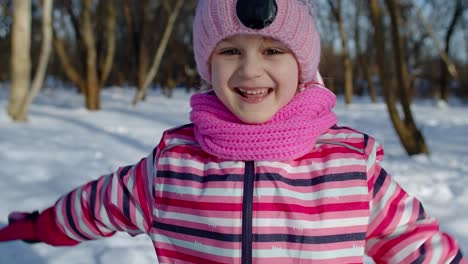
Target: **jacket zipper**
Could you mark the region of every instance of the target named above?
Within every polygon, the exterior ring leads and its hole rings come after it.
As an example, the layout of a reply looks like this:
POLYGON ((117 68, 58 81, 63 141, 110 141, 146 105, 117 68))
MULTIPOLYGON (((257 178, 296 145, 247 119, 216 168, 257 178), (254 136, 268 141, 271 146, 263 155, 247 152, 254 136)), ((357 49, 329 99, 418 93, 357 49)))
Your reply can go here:
POLYGON ((253 237, 252 230, 253 199, 254 184, 255 178, 254 165, 254 161, 247 161, 245 165, 244 179, 243 186, 244 184, 243 193, 243 200, 242 223, 242 264, 252 264, 252 241, 253 237))

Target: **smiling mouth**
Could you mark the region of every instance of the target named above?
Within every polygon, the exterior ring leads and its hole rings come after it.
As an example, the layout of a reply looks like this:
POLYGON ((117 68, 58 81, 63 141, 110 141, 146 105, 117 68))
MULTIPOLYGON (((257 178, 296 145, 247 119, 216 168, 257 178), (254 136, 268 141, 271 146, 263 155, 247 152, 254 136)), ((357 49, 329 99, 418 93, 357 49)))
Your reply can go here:
POLYGON ((235 90, 235 92, 245 98, 256 98, 263 97, 269 94, 273 91, 273 88, 255 89, 244 89, 236 87, 234 90, 235 90))

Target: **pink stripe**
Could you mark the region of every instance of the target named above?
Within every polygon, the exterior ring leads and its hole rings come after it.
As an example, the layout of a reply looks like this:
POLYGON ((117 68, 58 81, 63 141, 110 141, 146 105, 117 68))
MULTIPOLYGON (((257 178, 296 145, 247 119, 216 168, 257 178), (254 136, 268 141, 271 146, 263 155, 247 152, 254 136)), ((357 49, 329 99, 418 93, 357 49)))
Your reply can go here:
POLYGON ((368 215, 368 209, 364 209, 360 210, 345 211, 335 212, 326 212, 319 214, 310 214, 299 212, 291 212, 269 211, 255 211, 255 217, 270 218, 274 218, 276 217, 280 218, 301 219, 307 219, 311 221, 319 221, 325 219, 339 219, 356 217, 360 217, 368 215))
MULTIPOLYGON (((296 263, 304 263, 311 262, 311 260, 292 258, 264 258, 260 259, 258 258, 254 258, 253 263, 260 264, 275 264, 296 263)), ((363 256, 355 256, 357 257, 352 257, 336 258, 320 260, 321 259, 314 259, 313 262, 315 264, 333 264, 354 263, 363 263, 363 256)))
POLYGON ((372 224, 376 228, 369 229, 371 236, 375 236, 379 234, 385 233, 386 230, 393 230, 398 222, 402 213, 397 211, 403 211, 404 207, 399 209, 399 207, 407 194, 401 189, 397 188, 388 200, 384 207, 374 219, 372 224))
POLYGON ((196 169, 198 168, 191 167, 187 164, 186 164, 181 163, 182 167, 174 164, 167 165, 169 164, 163 164, 159 165, 159 171, 170 171, 178 173, 190 173, 201 177, 209 175, 225 175, 226 173, 233 174, 243 175, 244 173, 244 168, 211 168, 202 170, 196 169))
MULTIPOLYGON (((189 261, 193 261, 193 263, 204 263, 202 264, 209 263, 240 263, 239 260, 234 259, 230 257, 225 257, 206 253, 177 246, 164 243, 157 243, 157 255, 162 254, 162 256, 168 255, 164 250, 169 250, 177 254, 181 254, 188 255, 182 260, 189 261), (202 262, 197 262, 197 258, 203 258, 202 262)), ((169 256, 174 258, 174 255, 169 256)), ((168 262, 171 263, 178 263, 176 262, 168 262)))
POLYGON ((166 263, 180 263, 179 261, 190 263, 217 264, 228 263, 232 263, 232 258, 221 257, 209 254, 206 254, 195 251, 185 249, 180 247, 167 245, 160 243, 158 245, 159 247, 157 251, 157 255, 164 257, 170 261, 166 263))
MULTIPOLYGON (((335 198, 333 197, 327 198, 323 198, 311 201, 303 200, 298 199, 284 196, 280 197, 276 196, 262 196, 254 200, 254 203, 258 203, 261 208, 263 204, 267 205, 273 204, 277 204, 281 208, 282 204, 287 204, 293 206, 297 206, 302 207, 306 210, 314 210, 315 207, 336 206, 345 204, 349 204, 344 208, 339 210, 345 210, 349 211, 355 209, 360 210, 367 207, 363 207, 362 204, 363 202, 367 202, 367 197, 364 195, 353 195, 349 196, 335 198)), ((298 211, 302 211, 299 208, 298 211)))
MULTIPOLYGON (((147 229, 149 228, 148 224, 151 223, 151 218, 150 206, 153 202, 149 191, 152 187, 148 181, 148 176, 152 177, 152 172, 153 164, 148 164, 148 160, 144 158, 138 165, 135 170, 135 178, 134 180, 135 184, 134 188, 135 198, 137 203, 143 212, 143 215, 145 227, 147 229), (150 165, 149 170, 148 165, 150 165)), ((136 215, 136 207, 131 207, 135 210, 132 210, 132 215, 136 215)))
MULTIPOLYGON (((301 161, 323 160, 323 157, 332 158, 350 158, 363 159, 362 153, 355 150, 356 149, 351 149, 345 146, 341 146, 326 144, 321 146, 315 151, 307 154, 301 157, 301 161)), ((361 143, 357 148, 355 144, 347 142, 345 144, 359 149, 363 149, 361 143)))
POLYGON ((183 194, 183 195, 175 193, 167 192, 162 192, 161 198, 162 197, 164 197, 170 199, 174 199, 184 201, 187 203, 213 203, 213 201, 219 201, 219 204, 224 204, 224 202, 228 204, 237 203, 242 203, 242 198, 241 196, 237 197, 217 196, 208 196, 200 195, 202 196, 183 194))
MULTIPOLYGON (((213 239, 188 235, 162 230, 159 230, 155 229, 151 232, 154 234, 160 234, 165 236, 169 238, 170 239, 174 239, 181 240, 189 242, 195 242, 205 245, 219 248, 224 249, 232 250, 237 248, 240 247, 240 242, 231 242, 221 241, 213 239)), ((239 231, 234 234, 240 234, 242 230, 237 230, 239 231)))
POLYGON ((409 230, 404 234, 399 236, 394 239, 390 240, 383 240, 376 243, 375 247, 378 248, 377 256, 384 256, 392 252, 394 254, 408 245, 419 240, 425 239, 433 235, 436 230, 437 232, 437 226, 431 225, 418 225, 420 226, 415 226, 410 230, 409 230))
POLYGON ((275 211, 294 212, 298 212, 306 214, 318 214, 330 212, 348 212, 358 210, 364 210, 368 209, 368 202, 354 202, 350 203, 342 202, 343 203, 329 204, 324 205, 310 206, 306 207, 293 204, 283 204, 263 203, 259 204, 254 202, 253 208, 257 211, 275 211))
POLYGON ((365 244, 364 241, 346 241, 348 242, 343 242, 320 244, 306 244, 286 242, 266 242, 258 243, 260 242, 253 243, 253 250, 270 250, 273 248, 279 248, 291 250, 295 250, 307 252, 308 251, 313 251, 324 252, 332 250, 350 249, 351 248, 360 247, 364 248, 365 244))
POLYGON ((165 197, 161 198, 161 197, 155 202, 161 205, 172 206, 187 208, 202 210, 225 211, 237 211, 242 212, 242 204, 233 202, 228 203, 214 202, 197 202, 187 203, 187 201, 175 199, 170 199, 165 197))
POLYGON ((80 231, 77 220, 76 214, 74 208, 75 204, 74 201, 76 194, 77 189, 76 191, 75 189, 69 196, 67 195, 63 201, 62 213, 64 217, 64 219, 65 227, 74 235, 81 241, 86 240, 79 235, 78 235, 72 227, 69 221, 69 216, 66 209, 67 205, 67 198, 71 199, 71 216, 78 231, 80 231))

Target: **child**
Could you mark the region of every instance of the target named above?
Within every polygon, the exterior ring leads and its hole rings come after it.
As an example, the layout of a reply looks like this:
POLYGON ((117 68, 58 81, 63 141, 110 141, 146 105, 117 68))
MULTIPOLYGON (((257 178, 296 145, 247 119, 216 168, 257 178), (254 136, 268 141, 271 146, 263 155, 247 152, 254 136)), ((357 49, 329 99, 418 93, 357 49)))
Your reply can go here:
POLYGON ((151 237, 160 263, 362 263, 365 253, 379 263, 466 263, 454 239, 440 232, 437 221, 428 217, 418 201, 404 192, 379 165, 383 157, 383 149, 372 137, 352 129, 339 126, 332 110, 336 97, 323 86, 318 71, 320 43, 310 2, 302 0, 200 0, 194 22, 194 50, 199 73, 212 87, 211 91, 194 95, 191 99, 191 124, 166 131, 159 144, 150 155, 133 166, 121 167, 116 173, 102 177, 76 189, 58 200, 55 205, 40 213, 11 213, 9 226, 0 231, 0 241, 20 239, 30 242, 43 242, 57 246, 70 246, 88 240, 111 236, 117 231, 125 231, 132 235, 145 234, 151 237))

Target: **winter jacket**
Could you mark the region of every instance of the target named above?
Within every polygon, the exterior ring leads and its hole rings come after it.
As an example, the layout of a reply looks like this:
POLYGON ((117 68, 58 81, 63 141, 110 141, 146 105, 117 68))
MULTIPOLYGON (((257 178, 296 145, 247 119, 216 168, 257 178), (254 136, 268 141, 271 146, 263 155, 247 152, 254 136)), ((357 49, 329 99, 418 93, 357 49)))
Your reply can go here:
POLYGON ((149 156, 134 165, 120 168, 116 173, 104 176, 72 191, 58 200, 54 207, 57 226, 70 238, 77 241, 96 239, 112 235, 116 231, 125 231, 132 235, 147 234, 152 240, 159 263, 282 263, 362 263, 365 253, 379 263, 465 263, 456 241, 440 231, 437 221, 428 217, 419 201, 405 192, 379 164, 383 156, 383 149, 372 137, 349 128, 335 126, 319 138, 314 149, 301 158, 282 162, 258 161, 234 161, 222 160, 203 151, 195 140, 192 124, 165 132, 160 143, 149 156))

